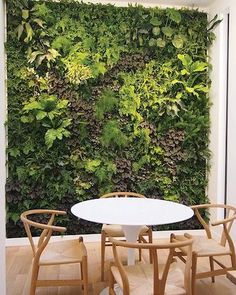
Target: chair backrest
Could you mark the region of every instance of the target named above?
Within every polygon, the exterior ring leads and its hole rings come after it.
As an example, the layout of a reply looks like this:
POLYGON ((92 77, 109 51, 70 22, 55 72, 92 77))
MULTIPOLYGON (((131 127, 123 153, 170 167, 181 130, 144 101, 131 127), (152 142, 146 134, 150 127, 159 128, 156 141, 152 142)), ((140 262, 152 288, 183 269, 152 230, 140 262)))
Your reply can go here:
POLYGON ((205 230, 208 238, 211 239, 212 237, 212 233, 209 224, 205 221, 201 215, 200 210, 203 209, 207 210, 210 209, 217 209, 222 208, 220 209, 224 210, 225 218, 220 220, 215 221, 210 224, 212 226, 216 226, 221 225, 222 227, 222 231, 221 235, 220 244, 225 247, 227 241, 231 249, 233 245, 233 242, 230 236, 230 231, 232 227, 233 223, 236 218, 236 208, 232 206, 228 205, 220 204, 200 204, 202 205, 197 205, 190 207, 195 210, 194 211, 200 223, 201 223, 205 230))
POLYGON ((64 211, 51 210, 39 209, 34 209, 36 210, 31 210, 23 212, 20 217, 22 222, 23 222, 33 253, 34 258, 35 260, 39 260, 41 254, 45 248, 48 243, 53 232, 58 232, 62 233, 66 231, 66 228, 64 227, 57 226, 53 225, 54 219, 55 219, 55 215, 64 215, 67 213, 64 211), (50 218, 48 218, 48 222, 45 224, 36 222, 28 218, 37 215, 46 215, 50 218), (41 229, 41 233, 37 244, 35 244, 33 239, 32 237, 31 228, 41 229))
POLYGON ((184 287, 186 291, 186 294, 191 295, 191 278, 190 271, 191 273, 192 255, 192 246, 193 240, 188 236, 183 236, 181 240, 179 240, 172 233, 170 242, 162 243, 131 243, 111 238, 110 239, 112 243, 114 258, 114 263, 118 268, 122 279, 123 287, 123 294, 129 294, 129 285, 128 278, 126 274, 125 269, 118 254, 117 247, 133 248, 138 249, 148 249, 151 253, 153 261, 152 265, 153 269, 153 295, 164 295, 165 293, 166 282, 168 274, 170 267, 174 260, 175 249, 180 248, 184 248, 187 254, 185 267, 184 272, 184 287), (165 261, 163 264, 163 251, 159 250, 163 250, 168 253, 165 261), (161 268, 160 265, 160 261, 161 259, 161 268))
POLYGON ((138 193, 132 192, 110 192, 112 193, 108 193, 101 196, 100 198, 105 198, 118 197, 116 198, 121 197, 128 197, 143 198, 147 198, 143 195, 138 193))

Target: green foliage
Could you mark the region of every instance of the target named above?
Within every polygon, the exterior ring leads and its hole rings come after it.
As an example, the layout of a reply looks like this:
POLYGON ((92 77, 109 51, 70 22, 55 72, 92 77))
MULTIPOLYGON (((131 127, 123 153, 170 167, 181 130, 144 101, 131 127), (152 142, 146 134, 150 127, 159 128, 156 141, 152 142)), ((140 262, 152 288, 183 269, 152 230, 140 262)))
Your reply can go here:
MULTIPOLYGON (((76 202, 98 197, 102 194, 111 191, 137 191, 149 197, 175 201, 191 205, 206 202, 207 171, 209 167, 208 135, 209 131, 209 110, 210 106, 208 94, 210 85, 207 51, 214 38, 213 30, 219 22, 217 16, 208 22, 206 14, 196 10, 147 8, 140 6, 117 7, 112 5, 88 4, 65 0, 59 1, 7 0, 8 19, 7 24, 8 102, 8 164, 9 170, 6 188, 7 202, 7 226, 8 236, 23 236, 22 225, 18 220, 21 212, 33 208, 55 208, 67 210, 76 202)), ((61 220, 68 228, 68 233, 75 234, 80 227, 81 232, 99 232, 99 226, 85 222, 78 227, 77 220, 71 217, 61 220)), ((190 226, 197 226, 193 221, 190 226)))
POLYGON ((101 142, 102 146, 108 147, 121 148, 125 147, 128 143, 128 139, 127 137, 122 131, 119 126, 119 124, 118 122, 114 120, 109 120, 111 121, 106 122, 103 129, 101 138, 101 142))
POLYGON ((45 138, 45 143, 48 148, 51 148, 55 140, 61 140, 65 137, 70 137, 70 132, 66 129, 71 123, 71 119, 67 118, 63 116, 67 106, 68 102, 67 100, 58 100, 55 95, 41 94, 35 101, 35 96, 28 101, 24 103, 23 111, 23 115, 21 116, 21 120, 23 123, 34 124, 40 128, 45 127, 46 132, 44 136, 45 138))
POLYGON ((168 8, 167 11, 167 16, 174 22, 178 24, 180 23, 182 18, 180 12, 174 9, 168 8))
POLYGON ((113 174, 116 173, 116 166, 113 162, 107 161, 103 162, 99 159, 91 160, 90 159, 86 161, 85 165, 85 169, 87 172, 94 173, 98 180, 99 184, 101 184, 107 181, 110 181, 112 177, 113 174))
MULTIPOLYGON (((67 71, 67 72, 66 76, 71 83, 75 84, 79 84, 89 79, 90 78, 95 78, 99 76, 100 74, 104 74, 106 71, 105 63, 101 62, 100 61, 100 54, 98 53, 94 55, 92 55, 90 51, 87 51, 83 48, 81 43, 77 43, 70 51, 67 57, 63 58, 62 60, 66 67, 67 71)), ((54 47, 55 45, 55 40, 54 42, 54 47)))
POLYGON ((28 58, 29 63, 35 63, 36 68, 39 66, 45 61, 47 62, 47 67, 50 68, 51 64, 51 62, 54 62, 59 55, 60 57, 60 55, 55 49, 51 48, 47 48, 47 49, 43 51, 39 50, 33 51, 33 52, 30 50, 29 49, 28 58))
POLYGON ((79 43, 76 47, 77 48, 72 48, 67 58, 64 58, 63 61, 65 63, 67 71, 67 77, 70 82, 76 84, 80 84, 81 82, 93 77, 92 74, 91 70, 88 65, 87 66, 88 62, 89 55, 87 52, 83 52, 79 43))
POLYGON ((21 22, 17 27, 16 30, 18 39, 20 39, 23 35, 23 41, 27 43, 32 40, 33 36, 34 36, 34 32, 33 28, 35 25, 40 27, 43 28, 43 23, 42 19, 38 18, 37 17, 37 12, 36 14, 37 9, 38 8, 34 7, 31 9, 22 9, 21 22))
POLYGON ((106 89, 102 94, 98 101, 97 102, 95 108, 95 114, 96 118, 100 120, 104 119, 104 115, 108 112, 110 112, 114 110, 117 107, 118 103, 116 95, 112 90, 108 89, 106 89))

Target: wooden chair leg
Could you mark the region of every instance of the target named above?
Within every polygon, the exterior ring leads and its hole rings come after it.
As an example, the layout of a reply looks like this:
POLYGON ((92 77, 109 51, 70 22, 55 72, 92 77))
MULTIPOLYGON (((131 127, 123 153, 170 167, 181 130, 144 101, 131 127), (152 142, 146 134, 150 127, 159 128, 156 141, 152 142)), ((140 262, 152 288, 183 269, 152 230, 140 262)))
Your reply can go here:
MULTIPOLYGON (((139 250, 139 261, 143 260, 142 259, 142 252, 140 248, 139 250)), ((142 240, 140 236, 139 235, 138 242, 141 243, 142 241, 142 240)))
POLYGON ((114 287, 115 281, 113 275, 111 271, 111 268, 109 271, 109 295, 115 295, 114 287))
MULTIPOLYGON (((83 280, 83 264, 81 261, 80 265, 81 277, 82 282, 83 280)), ((82 283, 82 291, 84 289, 84 285, 82 283)))
POLYGON ((83 282, 83 293, 84 295, 88 295, 88 270, 87 261, 87 257, 83 257, 82 260, 81 266, 82 270, 81 275, 83 282))
POLYGON ((192 279, 191 283, 192 287, 192 295, 195 295, 196 281, 197 264, 197 256, 194 252, 192 255, 192 279))
MULTIPOLYGON (((211 256, 209 257, 210 267, 211 271, 214 271, 214 264, 213 257, 211 256)), ((211 279, 212 279, 212 283, 216 282, 215 281, 215 276, 212 276, 211 279)))
POLYGON ((101 281, 104 281, 104 273, 105 257, 105 247, 106 237, 106 233, 103 231, 101 231, 101 281))
POLYGON ((30 295, 35 295, 36 290, 37 278, 38 280, 39 267, 38 265, 34 265, 33 263, 32 270, 31 280, 30 289, 30 295))
MULTIPOLYGON (((152 230, 153 229, 149 228, 148 235, 148 239, 149 243, 152 243, 153 242, 152 235, 152 230)), ((150 249, 149 254, 150 265, 151 263, 152 265, 152 252, 150 249)))

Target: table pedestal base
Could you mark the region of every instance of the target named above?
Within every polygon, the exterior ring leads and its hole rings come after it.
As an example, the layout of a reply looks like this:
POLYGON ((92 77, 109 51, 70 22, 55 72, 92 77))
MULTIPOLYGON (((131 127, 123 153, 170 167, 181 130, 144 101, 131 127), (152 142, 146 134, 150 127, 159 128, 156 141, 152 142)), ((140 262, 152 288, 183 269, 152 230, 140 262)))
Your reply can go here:
MULTIPOLYGON (((122 229, 123 229, 125 235, 126 241, 132 243, 136 243, 142 226, 137 225, 137 226, 126 225, 122 225, 122 229)), ((134 265, 135 263, 135 250, 131 248, 129 248, 128 251, 127 264, 130 265, 134 265)))
MULTIPOLYGON (((121 225, 124 232, 125 237, 127 242, 134 243, 136 243, 142 226, 121 225)), ((128 253, 127 262, 128 265, 134 265, 135 263, 135 250, 133 249, 128 249, 128 253)), ((123 293, 118 284, 115 284, 114 286, 114 290, 116 295, 123 295, 123 293)), ((100 292, 100 295, 109 295, 109 287, 107 287, 100 292)))

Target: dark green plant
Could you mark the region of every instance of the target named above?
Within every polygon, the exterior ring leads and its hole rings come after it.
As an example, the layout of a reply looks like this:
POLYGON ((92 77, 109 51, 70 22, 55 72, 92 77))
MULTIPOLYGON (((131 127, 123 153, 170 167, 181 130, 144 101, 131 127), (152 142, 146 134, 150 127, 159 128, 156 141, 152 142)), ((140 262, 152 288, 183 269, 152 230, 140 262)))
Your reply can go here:
POLYGON ((100 120, 104 119, 104 115, 108 112, 110 112, 114 110, 117 106, 118 105, 118 101, 116 95, 112 90, 109 89, 104 91, 99 99, 96 104, 95 109, 95 117, 99 120, 100 120))

